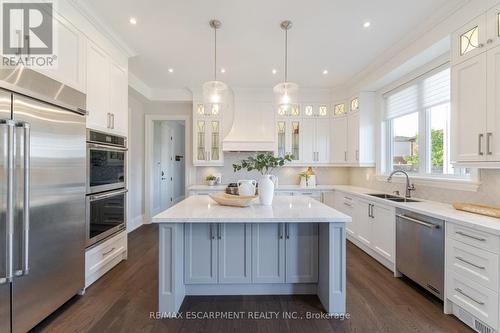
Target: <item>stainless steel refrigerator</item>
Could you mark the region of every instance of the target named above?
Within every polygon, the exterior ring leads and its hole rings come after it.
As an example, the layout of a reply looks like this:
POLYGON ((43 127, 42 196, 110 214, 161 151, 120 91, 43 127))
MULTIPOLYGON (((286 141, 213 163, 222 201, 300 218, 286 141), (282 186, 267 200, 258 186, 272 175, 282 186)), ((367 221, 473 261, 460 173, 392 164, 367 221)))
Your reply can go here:
POLYGON ((86 173, 85 164, 85 117, 80 107, 85 103, 86 96, 57 82, 30 70, 0 70, 0 332, 26 332, 84 288, 85 206, 86 173))

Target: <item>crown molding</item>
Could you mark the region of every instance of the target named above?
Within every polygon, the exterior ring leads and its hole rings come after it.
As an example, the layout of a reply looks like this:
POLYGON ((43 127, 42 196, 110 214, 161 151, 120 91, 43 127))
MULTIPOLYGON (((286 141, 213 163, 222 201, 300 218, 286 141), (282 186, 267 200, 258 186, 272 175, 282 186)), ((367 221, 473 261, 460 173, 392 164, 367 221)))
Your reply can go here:
POLYGON ((106 24, 100 19, 93 9, 90 8, 84 1, 80 0, 67 0, 68 3, 89 22, 93 26, 119 49, 125 53, 128 57, 132 57, 137 55, 138 53, 126 43, 106 24))

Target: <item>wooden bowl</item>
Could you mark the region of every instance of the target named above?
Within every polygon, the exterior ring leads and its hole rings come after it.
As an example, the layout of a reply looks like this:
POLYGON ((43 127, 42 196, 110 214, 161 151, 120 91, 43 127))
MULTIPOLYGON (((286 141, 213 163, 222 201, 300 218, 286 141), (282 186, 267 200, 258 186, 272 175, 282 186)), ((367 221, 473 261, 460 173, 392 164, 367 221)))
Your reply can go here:
POLYGON ((232 195, 222 192, 218 192, 214 193, 210 193, 209 196, 220 205, 226 206, 241 207, 245 207, 249 206, 254 199, 258 197, 256 196, 244 196, 232 195))

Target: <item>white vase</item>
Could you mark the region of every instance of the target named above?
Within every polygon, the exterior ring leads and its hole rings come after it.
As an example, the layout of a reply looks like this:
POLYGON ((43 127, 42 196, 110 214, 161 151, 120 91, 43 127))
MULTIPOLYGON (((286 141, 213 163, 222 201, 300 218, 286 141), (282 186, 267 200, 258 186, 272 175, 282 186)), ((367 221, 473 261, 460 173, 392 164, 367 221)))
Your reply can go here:
POLYGON ((274 187, 273 176, 271 175, 263 175, 260 179, 258 183, 259 200, 262 205, 266 205, 267 206, 272 205, 274 194, 274 187))

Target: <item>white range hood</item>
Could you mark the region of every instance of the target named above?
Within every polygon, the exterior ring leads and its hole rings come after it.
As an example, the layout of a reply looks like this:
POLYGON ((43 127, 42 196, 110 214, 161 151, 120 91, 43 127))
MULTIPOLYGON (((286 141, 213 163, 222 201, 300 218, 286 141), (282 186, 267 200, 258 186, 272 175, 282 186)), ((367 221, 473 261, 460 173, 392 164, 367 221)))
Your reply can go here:
POLYGON ((238 94, 235 94, 233 123, 231 128, 227 135, 223 140, 222 147, 224 151, 275 151, 275 136, 273 102, 264 102, 243 100, 238 98, 238 94))

